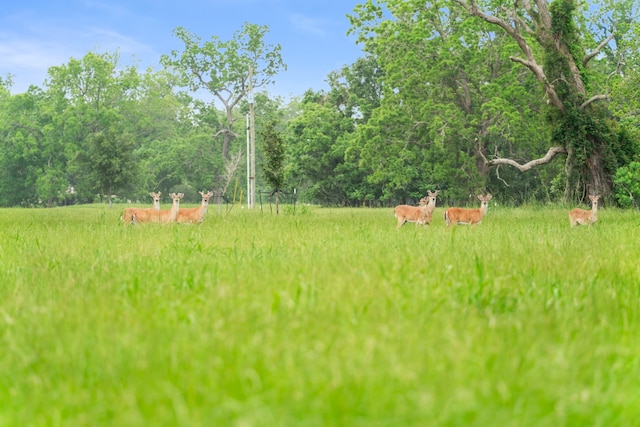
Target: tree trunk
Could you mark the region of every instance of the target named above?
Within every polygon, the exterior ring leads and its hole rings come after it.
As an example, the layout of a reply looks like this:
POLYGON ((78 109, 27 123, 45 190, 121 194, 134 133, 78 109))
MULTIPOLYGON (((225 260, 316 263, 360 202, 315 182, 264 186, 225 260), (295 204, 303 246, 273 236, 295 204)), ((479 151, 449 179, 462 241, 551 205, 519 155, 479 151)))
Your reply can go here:
POLYGON ((607 198, 611 195, 613 183, 608 173, 606 172, 602 155, 598 151, 587 158, 585 169, 585 175, 586 195, 598 195, 602 198, 607 198))
POLYGON ((229 152, 232 135, 228 132, 225 132, 223 137, 222 156, 225 161, 229 159, 229 152))
POLYGON ((608 198, 613 192, 613 183, 605 167, 602 153, 598 151, 591 154, 586 160, 580 171, 575 170, 573 162, 573 149, 569 149, 565 165, 566 181, 564 197, 565 201, 578 200, 583 201, 590 195, 598 195, 603 198, 608 198))

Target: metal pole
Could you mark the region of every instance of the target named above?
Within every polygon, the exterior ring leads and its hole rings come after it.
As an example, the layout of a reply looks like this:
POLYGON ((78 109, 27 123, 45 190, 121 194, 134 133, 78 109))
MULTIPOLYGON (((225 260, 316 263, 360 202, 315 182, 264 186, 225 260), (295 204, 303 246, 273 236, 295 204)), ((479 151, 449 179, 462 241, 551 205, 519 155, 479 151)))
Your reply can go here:
POLYGON ((250 167, 250 131, 249 114, 246 114, 246 163, 247 185, 247 208, 250 209, 252 208, 251 201, 251 190, 250 167))
POLYGON ((255 146, 255 114, 252 75, 253 71, 251 66, 249 69, 249 100, 250 112, 251 156, 250 170, 251 182, 251 207, 255 206, 256 184, 256 169, 255 146))

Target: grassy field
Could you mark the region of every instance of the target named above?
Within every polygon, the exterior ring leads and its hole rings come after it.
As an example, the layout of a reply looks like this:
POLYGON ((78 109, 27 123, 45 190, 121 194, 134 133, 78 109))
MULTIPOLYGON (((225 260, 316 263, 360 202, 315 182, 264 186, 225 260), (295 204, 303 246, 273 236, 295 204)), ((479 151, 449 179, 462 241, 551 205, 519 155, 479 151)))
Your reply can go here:
POLYGON ((533 207, 510 209, 491 206, 482 226, 446 229, 440 207, 429 229, 408 224, 396 231, 392 209, 299 209, 297 214, 238 210, 219 214, 213 206, 203 224, 123 226, 119 221, 120 210, 96 206, 32 210, 0 209, 0 426, 533 426, 634 426, 640 420, 640 213, 601 208, 596 226, 570 228, 566 209, 533 207))

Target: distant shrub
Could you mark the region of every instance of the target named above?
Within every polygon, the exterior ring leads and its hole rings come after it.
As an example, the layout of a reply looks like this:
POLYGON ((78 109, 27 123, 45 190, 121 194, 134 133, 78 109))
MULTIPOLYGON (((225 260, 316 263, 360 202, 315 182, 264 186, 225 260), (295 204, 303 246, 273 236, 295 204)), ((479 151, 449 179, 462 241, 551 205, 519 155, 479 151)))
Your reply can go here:
POLYGON ((615 189, 615 193, 614 195, 619 205, 626 208, 638 206, 636 200, 640 199, 640 162, 631 162, 628 166, 622 167, 618 169, 614 178, 615 189))

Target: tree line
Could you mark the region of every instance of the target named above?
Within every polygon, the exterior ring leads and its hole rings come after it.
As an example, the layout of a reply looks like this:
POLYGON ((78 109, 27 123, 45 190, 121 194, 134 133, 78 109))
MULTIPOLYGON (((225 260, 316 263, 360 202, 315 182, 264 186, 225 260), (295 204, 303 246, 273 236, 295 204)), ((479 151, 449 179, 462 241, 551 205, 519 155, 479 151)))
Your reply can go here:
POLYGON ((91 53, 50 69, 42 87, 33 85, 24 93, 12 94, 10 74, 0 79, 0 206, 50 206, 106 200, 147 200, 150 191, 185 193, 185 202, 197 202, 199 190, 213 190, 215 201, 239 197, 235 189, 246 180, 245 155, 249 86, 255 88, 255 120, 258 139, 258 187, 277 194, 295 187, 300 201, 343 206, 385 206, 416 201, 434 189, 450 202, 463 203, 486 191, 504 203, 579 201, 596 194, 607 202, 632 207, 640 197, 639 71, 640 61, 638 6, 634 0, 594 0, 586 4, 571 0, 522 0, 512 3, 469 0, 367 0, 350 12, 351 33, 363 48, 363 57, 327 75, 329 90, 309 91, 287 100, 269 95, 268 86, 286 66, 279 45, 267 44, 268 27, 247 23, 227 42, 215 36, 205 40, 181 27, 173 31, 185 47, 162 56, 160 71, 120 65, 118 53, 91 53))

